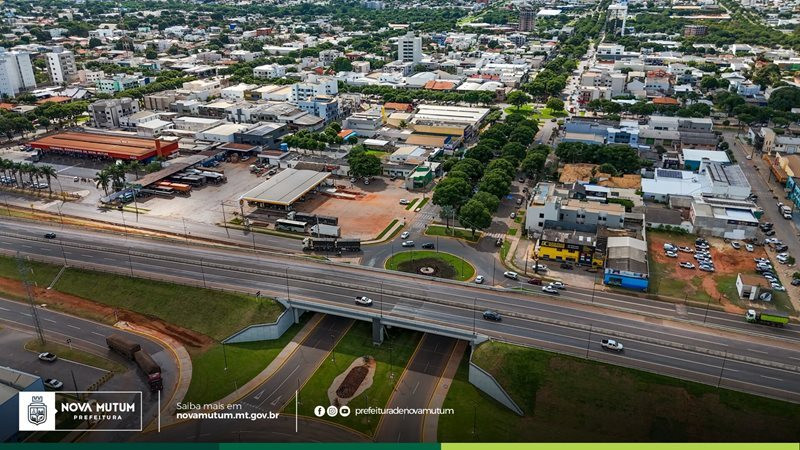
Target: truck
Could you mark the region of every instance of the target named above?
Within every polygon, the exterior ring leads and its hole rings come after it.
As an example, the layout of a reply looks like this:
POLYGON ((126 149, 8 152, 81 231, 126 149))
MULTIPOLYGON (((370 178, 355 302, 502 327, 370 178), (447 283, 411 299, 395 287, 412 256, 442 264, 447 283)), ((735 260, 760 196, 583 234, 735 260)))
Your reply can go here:
POLYGON ((312 251, 332 251, 336 249, 336 239, 330 238, 314 238, 308 237, 303 240, 303 250, 312 251))
POLYGON ((157 392, 163 388, 163 383, 160 366, 153 360, 151 356, 141 349, 134 353, 134 359, 137 365, 147 377, 147 381, 150 388, 151 392, 157 392))
POLYGON ((119 334, 113 334, 106 337, 106 342, 109 348, 119 354, 128 359, 133 360, 135 353, 141 350, 141 346, 137 343, 131 341, 119 334))
POLYGON ((789 315, 785 313, 773 310, 769 311, 760 311, 753 309, 749 309, 746 314, 745 317, 748 322, 782 327, 789 322, 789 315))
POLYGON ((361 243, 360 239, 337 239, 336 242, 336 249, 343 252, 357 252, 361 250, 361 243))

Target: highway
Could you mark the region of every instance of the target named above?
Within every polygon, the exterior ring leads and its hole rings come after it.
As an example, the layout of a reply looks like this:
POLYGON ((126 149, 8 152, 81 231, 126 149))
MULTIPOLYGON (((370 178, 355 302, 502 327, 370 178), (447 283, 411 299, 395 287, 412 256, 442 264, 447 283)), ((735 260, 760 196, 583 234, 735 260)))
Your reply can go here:
POLYGON ((681 317, 673 305, 621 294, 569 288, 559 297, 531 296, 518 291, 494 289, 354 266, 330 264, 299 258, 205 247, 192 247, 179 244, 84 231, 58 230, 59 239, 46 240, 40 237, 52 228, 27 222, 23 226, 5 219, 0 224, 0 250, 8 253, 16 251, 57 262, 66 258, 70 264, 84 265, 147 277, 188 282, 254 293, 258 291, 290 299, 299 298, 358 311, 366 311, 352 304, 355 295, 368 295, 376 301, 368 313, 437 326, 447 326, 512 342, 601 359, 614 363, 800 402, 800 376, 796 367, 800 362, 800 326, 776 329, 746 323, 737 316, 715 311, 687 307, 682 322, 664 319, 681 317), (616 337, 625 342, 626 352, 619 355, 600 352, 599 339, 608 336, 616 337), (499 323, 483 321, 480 313, 486 309, 497 309, 505 319, 499 323), (704 321, 744 333, 701 327, 704 321), (598 307, 603 302, 625 311, 598 307))

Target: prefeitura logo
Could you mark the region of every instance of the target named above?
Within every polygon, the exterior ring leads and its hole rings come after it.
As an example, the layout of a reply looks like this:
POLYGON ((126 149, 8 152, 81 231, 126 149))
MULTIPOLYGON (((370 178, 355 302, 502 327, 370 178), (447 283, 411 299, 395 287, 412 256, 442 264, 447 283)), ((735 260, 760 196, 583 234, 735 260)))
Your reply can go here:
POLYGON ((23 392, 19 392, 19 431, 48 431, 55 430, 55 416, 56 412, 55 405, 55 393, 51 392, 23 392))

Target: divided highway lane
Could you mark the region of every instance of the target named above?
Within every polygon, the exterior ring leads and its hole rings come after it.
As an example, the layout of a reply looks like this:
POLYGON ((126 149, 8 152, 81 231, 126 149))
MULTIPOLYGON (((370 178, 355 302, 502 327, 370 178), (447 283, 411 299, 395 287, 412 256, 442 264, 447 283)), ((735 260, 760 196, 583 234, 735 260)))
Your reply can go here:
MULTIPOLYGON (((480 288, 474 285, 457 285, 425 279, 413 278, 400 274, 370 271, 368 277, 353 267, 333 265, 322 265, 315 261, 284 257, 279 254, 267 255, 205 247, 189 247, 178 243, 139 239, 125 239, 121 236, 105 233, 85 232, 67 229, 58 231, 59 238, 52 241, 52 256, 63 256, 59 247, 63 238, 65 245, 75 243, 113 247, 122 252, 145 252, 170 258, 176 257, 198 262, 229 264, 233 263, 244 268, 282 272, 291 276, 298 275, 314 277, 326 280, 364 285, 365 290, 379 295, 380 291, 402 291, 410 295, 447 298, 457 291, 459 300, 472 303, 474 296, 496 300, 507 299, 510 294, 480 288)), ((687 306, 683 315, 678 313, 674 304, 620 293, 570 287, 567 291, 563 292, 558 301, 560 308, 564 308, 563 300, 574 300, 599 306, 608 306, 625 311, 668 318, 681 318, 739 330, 749 334, 780 337, 800 342, 800 328, 794 327, 779 329, 753 325, 745 322, 740 315, 696 307, 687 306)), ((44 233, 53 229, 27 223, 22 227, 15 223, 2 220, 0 224, 0 232, 12 232, 41 240, 44 233)), ((536 295, 517 296, 520 302, 531 303, 540 303, 554 300, 543 300, 537 286, 531 286, 521 282, 518 287, 531 287, 536 295)), ((67 259, 78 256, 86 251, 66 249, 67 259)), ((31 248, 32 243, 17 241, 22 251, 31 248)), ((98 263, 110 263, 112 259, 104 256, 98 263)), ((120 267, 129 266, 127 260, 120 267)))
MULTIPOLYGON (((288 296, 309 298, 355 309, 352 297, 366 293, 377 300, 372 312, 466 329, 477 327, 491 336, 503 338, 516 342, 527 343, 532 339, 544 342, 543 347, 556 349, 564 343, 554 336, 565 333, 547 333, 546 326, 554 326, 553 321, 562 321, 566 329, 590 326, 626 336, 626 344, 638 337, 650 344, 664 342, 651 356, 642 356, 629 365, 665 373, 683 369, 686 364, 695 367, 684 376, 702 380, 709 375, 700 369, 705 365, 713 365, 715 356, 693 352, 692 358, 670 359, 660 362, 669 351, 691 352, 675 347, 682 344, 720 351, 719 357, 730 361, 732 356, 741 355, 788 364, 800 363, 800 355, 794 346, 736 336, 725 333, 708 333, 700 327, 679 328, 670 323, 631 317, 592 307, 565 304, 526 297, 513 293, 500 293, 456 285, 417 280, 393 274, 370 272, 371 277, 388 280, 383 284, 399 287, 398 293, 389 291, 373 292, 353 281, 354 287, 334 287, 316 280, 341 279, 340 275, 331 271, 344 272, 347 268, 309 265, 294 270, 310 270, 315 275, 310 281, 290 280, 288 296), (509 317, 495 329, 488 326, 478 317, 484 308, 498 309, 505 315, 521 315, 518 319, 509 317), (443 292, 418 299, 409 298, 407 292, 427 288, 443 292)), ((285 292, 287 280, 279 274, 270 276, 239 271, 235 268, 199 267, 192 248, 174 248, 176 252, 191 261, 183 263, 134 256, 127 262, 127 253, 103 249, 72 248, 67 241, 65 248, 68 258, 108 266, 125 267, 131 263, 135 271, 199 280, 203 275, 207 282, 251 291, 275 292, 278 296, 285 292)), ((740 386, 745 390, 776 396, 775 389, 786 389, 800 393, 800 387, 795 385, 798 374, 771 367, 751 365, 752 371, 740 371, 743 383, 753 383, 754 373, 758 375, 759 384, 740 386)), ((51 241, 36 241, 0 236, 0 248, 27 246, 23 252, 43 255, 57 255, 58 245, 51 241)), ((262 268, 268 269, 271 262, 262 259, 262 268)), ((580 337, 581 346, 589 342, 586 337, 580 337)), ((219 256, 230 258, 238 256, 224 253, 219 256)), ((729 362, 731 370, 736 370, 734 362, 729 362)), ((249 261, 245 257, 237 266, 249 261)), ((298 263, 293 261, 288 264, 297 267, 298 263)))

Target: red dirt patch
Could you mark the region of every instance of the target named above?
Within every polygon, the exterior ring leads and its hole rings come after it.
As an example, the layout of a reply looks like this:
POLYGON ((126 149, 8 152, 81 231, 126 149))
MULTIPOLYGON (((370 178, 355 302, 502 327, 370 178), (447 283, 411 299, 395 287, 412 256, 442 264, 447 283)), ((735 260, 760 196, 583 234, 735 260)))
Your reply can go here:
MULTIPOLYGON (((117 321, 123 321, 167 335, 187 346, 203 350, 214 342, 210 337, 163 321, 163 320, 123 309, 114 308, 85 299, 53 290, 49 290, 42 288, 34 288, 34 293, 37 304, 43 305, 47 308, 64 312, 111 325, 117 321)), ((21 281, 0 277, 0 292, 4 292, 18 298, 25 298, 26 294, 24 286, 21 281)))
POLYGON ((352 368, 340 385, 336 392, 337 396, 344 399, 352 397, 355 393, 369 372, 368 366, 363 365, 352 368))

